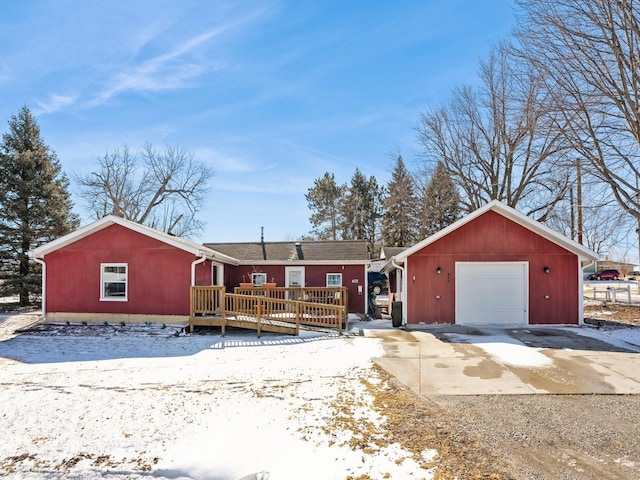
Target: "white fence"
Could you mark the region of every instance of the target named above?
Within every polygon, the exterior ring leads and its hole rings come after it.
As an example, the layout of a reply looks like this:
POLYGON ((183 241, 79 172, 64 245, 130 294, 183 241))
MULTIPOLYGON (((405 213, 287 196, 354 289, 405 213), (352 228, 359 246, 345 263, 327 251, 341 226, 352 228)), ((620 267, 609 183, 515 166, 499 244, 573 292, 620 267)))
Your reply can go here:
POLYGON ((593 300, 601 298, 606 302, 611 302, 614 304, 620 302, 626 295, 626 302, 631 305, 631 289, 629 285, 615 287, 613 286, 607 286, 600 289, 596 286, 593 287, 593 300), (619 295, 623 298, 618 299, 619 295))

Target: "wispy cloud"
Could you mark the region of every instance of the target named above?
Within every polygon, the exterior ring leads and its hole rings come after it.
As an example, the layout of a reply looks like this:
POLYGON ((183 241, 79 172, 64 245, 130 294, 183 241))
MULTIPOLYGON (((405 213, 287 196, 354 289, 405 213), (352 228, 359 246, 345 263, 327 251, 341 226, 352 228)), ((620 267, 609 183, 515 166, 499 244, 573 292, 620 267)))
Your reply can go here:
POLYGON ((50 94, 48 100, 45 101, 35 100, 36 106, 33 110, 35 115, 49 114, 50 113, 56 112, 74 103, 78 99, 78 95, 70 95, 50 94))
POLYGON ((226 30, 229 27, 219 27, 186 40, 167 52, 145 61, 138 65, 127 68, 117 73, 102 92, 90 102, 90 106, 95 106, 105 103, 115 96, 129 91, 140 92, 154 92, 179 88, 187 85, 189 81, 207 71, 205 60, 197 58, 193 53, 226 30))

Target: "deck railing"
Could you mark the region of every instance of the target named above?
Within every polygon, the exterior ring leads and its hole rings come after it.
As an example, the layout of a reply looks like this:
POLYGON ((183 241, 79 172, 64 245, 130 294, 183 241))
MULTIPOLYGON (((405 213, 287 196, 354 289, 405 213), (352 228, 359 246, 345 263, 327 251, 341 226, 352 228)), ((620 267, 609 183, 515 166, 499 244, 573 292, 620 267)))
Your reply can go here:
POLYGON ((254 288, 236 288, 233 294, 226 293, 223 286, 193 286, 191 290, 190 324, 212 325, 212 323, 201 323, 203 319, 196 321, 196 317, 215 316, 220 314, 224 333, 224 327, 227 323, 227 318, 246 322, 256 329, 259 336, 265 321, 293 325, 297 336, 300 325, 337 329, 340 333, 347 320, 347 289, 343 287, 293 288, 274 288, 270 289, 254 288))
POLYGON ((276 299, 301 301, 307 303, 315 303, 325 305, 332 305, 342 307, 342 324, 346 324, 349 303, 347 287, 281 287, 269 288, 255 287, 251 288, 235 287, 233 292, 236 294, 261 296, 276 299))
POLYGON ((190 316, 192 317, 196 316, 221 314, 223 305, 223 298, 225 291, 225 286, 192 286, 190 292, 190 316))
POLYGON ((346 306, 317 303, 304 302, 298 302, 299 308, 300 323, 304 325, 336 329, 342 334, 343 320, 346 322, 346 306))
POLYGON ((231 294, 225 294, 225 307, 223 311, 223 317, 232 316, 240 319, 244 319, 251 322, 255 321, 258 335, 260 337, 263 322, 266 320, 278 322, 282 322, 295 325, 295 335, 298 335, 301 318, 300 313, 300 302, 289 300, 284 300, 271 298, 261 295, 231 294))

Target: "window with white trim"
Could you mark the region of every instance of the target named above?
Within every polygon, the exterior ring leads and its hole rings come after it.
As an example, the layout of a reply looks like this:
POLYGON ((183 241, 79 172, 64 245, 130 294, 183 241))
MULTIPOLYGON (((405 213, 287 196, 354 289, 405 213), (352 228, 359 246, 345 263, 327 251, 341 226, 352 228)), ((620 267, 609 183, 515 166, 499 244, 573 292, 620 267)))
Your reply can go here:
POLYGON ((328 273, 326 276, 326 286, 329 287, 341 287, 342 285, 342 274, 340 273, 328 273))
POLYGON ((101 293, 100 300, 109 301, 128 301, 128 264, 118 263, 103 263, 101 266, 101 293))
POLYGON ((256 272, 252 273, 252 281, 254 286, 258 287, 260 286, 267 281, 267 278, 266 273, 259 273, 256 272))

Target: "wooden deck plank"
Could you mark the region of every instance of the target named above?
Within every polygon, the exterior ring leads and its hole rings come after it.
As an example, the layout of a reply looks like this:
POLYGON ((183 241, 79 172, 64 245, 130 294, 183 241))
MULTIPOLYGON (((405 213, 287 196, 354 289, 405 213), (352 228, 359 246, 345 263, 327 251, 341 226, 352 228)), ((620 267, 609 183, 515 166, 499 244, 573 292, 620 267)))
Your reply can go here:
MULTIPOLYGON (((192 287, 189 326, 192 333, 195 326, 220 326, 224 336, 226 326, 255 330, 259 338, 262 331, 298 335, 301 326, 336 329, 341 333, 346 319, 346 306, 320 303, 282 298, 274 298, 270 295, 277 293, 286 296, 287 291, 264 290, 230 294, 226 293, 223 287, 192 287)), ((328 299, 344 298, 341 293, 333 293, 328 299)), ((302 293, 308 291, 303 288, 302 293)))
POLYGON ((197 316, 190 319, 190 331, 193 332, 193 327, 198 326, 219 326, 224 328, 226 326, 254 330, 258 331, 259 326, 261 331, 294 335, 298 334, 296 324, 280 320, 272 320, 263 318, 258 326, 257 318, 249 316, 226 316, 226 319, 221 316, 197 316))

